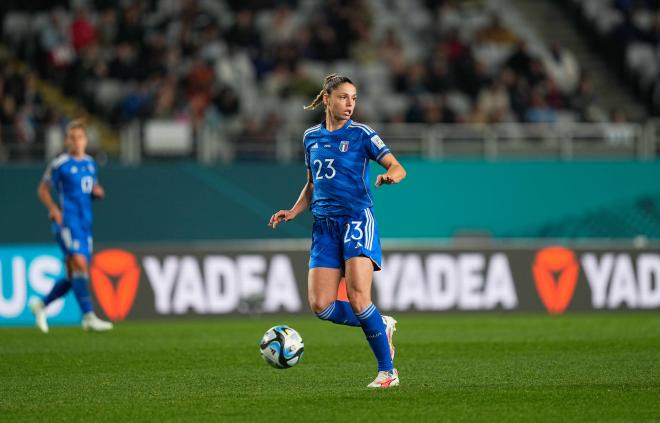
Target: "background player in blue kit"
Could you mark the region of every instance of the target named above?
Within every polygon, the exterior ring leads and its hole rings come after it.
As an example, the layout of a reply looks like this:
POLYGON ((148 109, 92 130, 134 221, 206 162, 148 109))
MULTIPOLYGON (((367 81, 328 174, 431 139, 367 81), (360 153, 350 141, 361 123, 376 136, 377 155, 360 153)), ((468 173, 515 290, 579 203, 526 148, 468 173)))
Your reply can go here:
POLYGON ((276 228, 279 223, 291 220, 310 206, 314 219, 309 267, 309 305, 319 318, 343 325, 362 327, 378 363, 378 375, 368 388, 388 388, 399 385, 398 371, 393 367, 394 350, 392 336, 395 330, 396 320, 388 316, 382 316, 371 301, 372 273, 381 269, 381 252, 379 235, 373 212, 373 203, 369 186, 369 160, 375 160, 386 169, 386 173, 377 176, 375 186, 398 183, 407 175, 404 169, 373 129, 351 119, 357 100, 356 86, 349 78, 335 74, 326 76, 321 92, 306 109, 313 109, 322 102, 325 107, 325 121, 304 131, 303 139, 307 172, 307 181, 298 199, 290 210, 281 210, 271 216, 269 225, 276 228), (337 300, 337 293, 342 274, 346 277, 347 292, 350 304, 337 300))
POLYGON ((87 138, 83 121, 77 120, 70 123, 67 128, 66 139, 68 152, 60 155, 53 160, 47 168, 38 188, 38 196, 48 210, 56 240, 64 254, 67 273, 65 277, 57 281, 48 295, 43 298, 31 298, 29 305, 36 318, 36 324, 44 333, 48 333, 48 328, 45 309, 50 303, 64 295, 72 288, 83 315, 82 326, 84 330, 105 331, 112 329, 112 323, 99 319, 92 310, 92 303, 88 285, 88 265, 91 259, 93 245, 92 234, 92 198, 103 198, 105 194, 103 189, 97 180, 97 171, 94 159, 86 154, 87 138), (52 187, 56 191, 59 202, 54 202, 50 191, 52 187))

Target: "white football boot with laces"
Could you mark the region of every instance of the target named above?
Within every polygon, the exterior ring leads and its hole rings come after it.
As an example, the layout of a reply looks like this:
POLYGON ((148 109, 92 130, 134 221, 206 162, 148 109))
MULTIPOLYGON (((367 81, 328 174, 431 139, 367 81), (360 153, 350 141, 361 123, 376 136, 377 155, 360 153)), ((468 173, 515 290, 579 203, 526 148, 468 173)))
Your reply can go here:
POLYGON ((46 314, 45 306, 42 300, 35 297, 30 299, 29 303, 29 307, 35 317, 36 322, 36 326, 44 333, 48 333, 49 331, 46 314))
POLYGON ((398 370, 394 369, 390 371, 379 371, 377 377, 366 387, 370 388, 385 389, 400 385, 399 384, 398 370))
POLYGON ((111 330, 113 327, 113 323, 102 320, 97 317, 94 312, 88 312, 83 316, 82 325, 83 330, 88 331, 102 332, 111 330))

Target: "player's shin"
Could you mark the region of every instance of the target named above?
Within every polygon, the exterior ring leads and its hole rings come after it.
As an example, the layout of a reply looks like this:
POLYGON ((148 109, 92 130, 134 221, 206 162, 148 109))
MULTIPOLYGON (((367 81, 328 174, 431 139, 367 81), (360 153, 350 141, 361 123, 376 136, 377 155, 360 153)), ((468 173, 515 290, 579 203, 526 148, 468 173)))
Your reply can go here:
POLYGON ((87 273, 77 272, 73 274, 71 283, 77 301, 83 314, 84 315, 92 311, 92 302, 90 293, 88 287, 88 278, 87 273))
POLYGON ((330 321, 336 324, 352 326, 361 326, 360 322, 357 318, 351 307, 349 302, 337 300, 332 303, 324 310, 315 314, 321 319, 330 321))
POLYGON ((72 285, 70 281, 66 277, 61 279, 57 280, 50 292, 46 296, 43 300, 44 306, 48 305, 57 299, 63 296, 71 289, 72 285))
POLYGON ((393 369, 393 365, 385 326, 381 315, 373 303, 372 303, 362 311, 356 315, 360 322, 367 339, 374 354, 378 362, 378 371, 389 371, 393 369))

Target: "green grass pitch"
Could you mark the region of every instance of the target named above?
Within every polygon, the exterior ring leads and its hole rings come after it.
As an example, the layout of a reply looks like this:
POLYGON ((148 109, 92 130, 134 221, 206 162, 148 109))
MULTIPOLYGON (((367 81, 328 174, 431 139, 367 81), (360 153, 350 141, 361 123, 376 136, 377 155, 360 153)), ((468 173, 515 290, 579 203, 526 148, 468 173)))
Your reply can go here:
POLYGON ((375 364, 360 329, 334 325, 311 317, 273 316, 250 319, 220 318, 213 320, 119 323, 110 334, 88 334, 77 328, 54 328, 45 336, 34 328, 0 329, 0 421, 396 421, 408 421, 603 422, 660 421, 660 313, 572 314, 557 317, 521 314, 486 314, 400 315, 395 364, 401 373, 401 387, 376 392, 365 387, 376 375, 375 364), (289 370, 276 370, 266 365, 259 356, 258 342, 267 328, 277 323, 287 323, 302 333, 306 349, 301 363, 289 370))

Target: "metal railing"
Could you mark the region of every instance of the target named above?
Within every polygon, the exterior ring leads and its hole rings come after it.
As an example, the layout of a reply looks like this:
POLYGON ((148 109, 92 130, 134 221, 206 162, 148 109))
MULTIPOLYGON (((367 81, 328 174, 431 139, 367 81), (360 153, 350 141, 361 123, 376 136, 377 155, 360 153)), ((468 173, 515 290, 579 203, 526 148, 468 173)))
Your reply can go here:
MULTIPOLYGON (((478 126, 459 124, 452 125, 442 124, 434 125, 412 124, 370 124, 397 156, 409 156, 438 159, 449 158, 478 158, 491 160, 504 159, 544 159, 563 160, 586 159, 617 159, 654 160, 660 149, 660 121, 650 121, 644 124, 630 123, 621 124, 601 123, 573 123, 550 125, 524 124, 503 124, 478 126)), ((267 140, 253 137, 231 136, 219 130, 206 130, 200 138, 199 158, 204 162, 229 161, 238 158, 266 159, 287 162, 300 159, 303 155, 302 134, 305 128, 301 126, 289 126, 279 130, 273 138, 267 140)))
MULTIPOLYGON (((490 160, 507 159, 544 159, 555 160, 598 159, 655 160, 660 152, 660 119, 639 123, 614 124, 610 123, 564 123, 547 125, 512 123, 488 125, 446 124, 429 125, 421 124, 370 124, 397 156, 437 159, 454 158, 474 158, 490 160)), ((238 160, 264 160, 284 163, 303 159, 302 135, 306 127, 302 125, 286 125, 274 131, 266 131, 262 134, 241 134, 240 126, 196 127, 180 127, 191 124, 168 121, 133 122, 120 128, 120 162, 130 165, 138 164, 146 159, 169 157, 194 159, 203 164, 228 163, 238 160)), ((38 131, 39 138, 30 142, 11 138, 11 131, 0 131, 0 163, 23 160, 42 161, 52 157, 64 149, 64 135, 59 127, 51 126, 38 131)), ((98 131, 93 127, 88 129, 91 152, 101 154, 98 131)))

